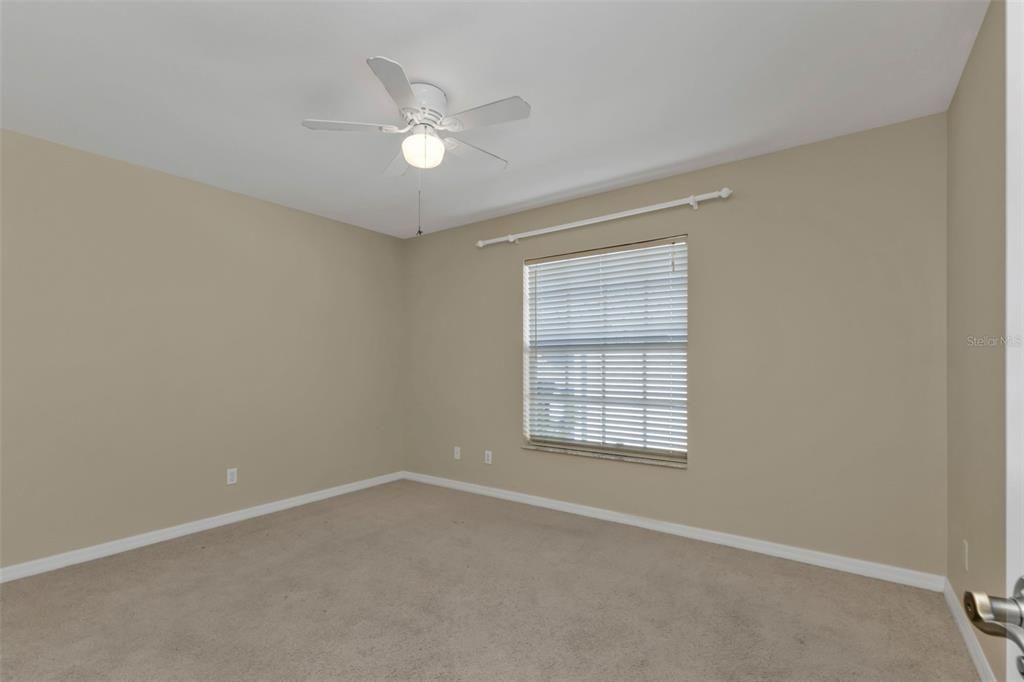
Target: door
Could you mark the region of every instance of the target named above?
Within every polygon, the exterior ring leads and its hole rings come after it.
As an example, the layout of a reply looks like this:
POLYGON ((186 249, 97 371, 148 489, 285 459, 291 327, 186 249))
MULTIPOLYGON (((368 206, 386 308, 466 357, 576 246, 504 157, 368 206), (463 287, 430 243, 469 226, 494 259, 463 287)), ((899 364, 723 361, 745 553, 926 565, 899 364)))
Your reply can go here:
MULTIPOLYGON (((1007 594, 1024 594, 1024 586, 1017 581, 1024 573, 1024 0, 1008 0, 1006 7, 1006 139, 1007 143, 1006 166, 1006 249, 1007 253, 1006 268, 1006 436, 1007 456, 1006 521, 1007 594)), ((1018 673, 1024 680, 1024 653, 1008 645, 1006 680, 1013 680, 1018 673)))
POLYGON ((1024 679, 1024 0, 1008 0, 1006 5, 1006 323, 1005 353, 1006 371, 1006 597, 991 597, 983 593, 968 592, 964 596, 964 608, 974 624, 986 634, 1008 638, 1005 680, 1024 679))

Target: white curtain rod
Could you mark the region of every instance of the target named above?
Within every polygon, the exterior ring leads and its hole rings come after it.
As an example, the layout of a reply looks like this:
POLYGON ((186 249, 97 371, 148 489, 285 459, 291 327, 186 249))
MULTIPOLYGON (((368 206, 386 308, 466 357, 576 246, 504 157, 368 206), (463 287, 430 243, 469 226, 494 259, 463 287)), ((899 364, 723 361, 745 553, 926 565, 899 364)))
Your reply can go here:
POLYGON ((475 244, 480 248, 499 243, 516 243, 521 239, 584 226, 600 223, 686 205, 696 209, 701 202, 717 198, 726 199, 733 193, 731 189, 726 187, 714 192, 688 196, 684 198, 637 208, 563 224, 486 240, 480 240, 475 244))

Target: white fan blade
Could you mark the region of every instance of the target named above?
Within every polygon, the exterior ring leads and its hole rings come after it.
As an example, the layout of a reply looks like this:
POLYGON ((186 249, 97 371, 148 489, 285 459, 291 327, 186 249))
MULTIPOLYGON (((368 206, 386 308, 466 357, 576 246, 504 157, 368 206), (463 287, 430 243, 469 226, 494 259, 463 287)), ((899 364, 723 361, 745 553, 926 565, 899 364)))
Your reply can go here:
POLYGON ((367 132, 396 133, 400 132, 400 128, 394 125, 325 120, 311 119, 306 119, 302 121, 302 125, 307 128, 313 130, 341 131, 354 132, 367 132))
POLYGON ((408 168, 408 165, 404 158, 404 154, 400 151, 387 167, 384 172, 384 175, 390 177, 396 177, 404 175, 408 168))
POLYGON ((531 109, 530 105, 520 97, 514 96, 457 113, 445 118, 441 123, 441 127, 455 131, 481 127, 526 118, 530 115, 531 109))
POLYGON ((367 59, 367 63, 400 109, 418 109, 419 106, 409 81, 402 66, 396 62, 387 58, 378 56, 367 59))
POLYGON ((448 137, 443 140, 447 150, 456 156, 471 161, 483 161, 496 168, 505 169, 509 165, 508 161, 492 153, 453 137, 448 137))

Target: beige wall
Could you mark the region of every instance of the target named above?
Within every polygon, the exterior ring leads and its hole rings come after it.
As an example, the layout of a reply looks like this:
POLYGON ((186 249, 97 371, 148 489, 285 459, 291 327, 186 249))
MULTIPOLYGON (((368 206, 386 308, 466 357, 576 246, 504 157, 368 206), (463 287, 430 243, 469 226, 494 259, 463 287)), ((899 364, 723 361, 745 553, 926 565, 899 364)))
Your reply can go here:
POLYGON ((946 116, 937 115, 402 242, 173 177, 11 133, 3 134, 3 521, 5 565, 404 468, 937 573, 946 570, 946 116), (521 449, 521 269, 522 259, 679 233, 689 233, 691 253, 691 453, 686 472, 521 449), (726 186, 737 190, 729 200, 478 250, 474 241, 726 186), (226 466, 240 466, 239 486, 222 483, 226 466), (483 448, 495 450, 495 465, 482 465, 483 448), (450 458, 453 445, 463 446, 463 462, 450 458))
POLYGON ((3 482, 2 562, 6 565, 401 469, 401 435, 396 427, 401 333, 401 241, 185 180, 5 131, 2 136, 3 482), (225 487, 225 467, 239 466, 239 484, 225 487))
POLYGON ((942 574, 946 565, 946 121, 941 114, 434 234, 409 242, 408 466, 413 470, 942 574), (690 246, 690 464, 686 471, 525 450, 521 446, 521 268, 524 259, 687 232, 690 246), (478 250, 474 241, 726 187, 737 192, 729 200, 635 218, 478 250), (493 466, 481 463, 485 447, 496 452, 493 466), (463 461, 452 460, 453 445, 463 447, 463 461))
MULTIPOLYGON (((948 113, 949 177, 948 285, 949 289, 948 368, 949 511, 948 576, 957 594, 966 589, 1005 593, 1005 348, 1001 345, 971 346, 969 338, 1001 337, 1005 330, 1005 4, 994 1, 988 11, 948 113), (970 545, 969 572, 964 570, 963 540, 970 545)), ((996 638, 979 636, 993 669, 1001 678, 1005 672, 1004 643, 996 638)))

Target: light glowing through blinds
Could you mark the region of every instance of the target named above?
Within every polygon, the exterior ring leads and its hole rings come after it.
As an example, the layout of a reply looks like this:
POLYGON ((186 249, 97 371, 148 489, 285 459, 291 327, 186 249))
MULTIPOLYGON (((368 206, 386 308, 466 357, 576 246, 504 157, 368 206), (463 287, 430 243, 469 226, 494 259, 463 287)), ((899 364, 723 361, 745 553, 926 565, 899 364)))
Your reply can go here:
POLYGON ((652 245, 526 264, 525 268, 524 399, 526 436, 531 442, 573 448, 685 459, 687 446, 687 244, 683 238, 652 245))

